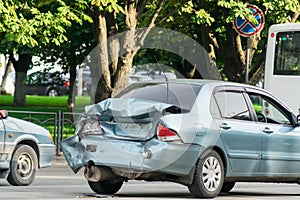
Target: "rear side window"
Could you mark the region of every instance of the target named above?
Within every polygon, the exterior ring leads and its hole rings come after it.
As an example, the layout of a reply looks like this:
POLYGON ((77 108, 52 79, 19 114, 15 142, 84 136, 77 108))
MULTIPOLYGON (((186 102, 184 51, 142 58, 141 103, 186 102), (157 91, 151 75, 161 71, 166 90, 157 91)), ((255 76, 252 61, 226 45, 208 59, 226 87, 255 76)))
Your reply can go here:
POLYGON ((180 108, 183 110, 190 111, 201 88, 201 85, 186 84, 178 83, 137 83, 131 85, 119 93, 115 98, 133 98, 149 100, 158 102, 171 104, 180 108))
POLYGON ((218 105, 222 117, 225 118, 230 119, 247 120, 251 120, 250 113, 244 97, 242 93, 238 92, 234 92, 222 91, 223 92, 218 92, 214 95, 218 105))

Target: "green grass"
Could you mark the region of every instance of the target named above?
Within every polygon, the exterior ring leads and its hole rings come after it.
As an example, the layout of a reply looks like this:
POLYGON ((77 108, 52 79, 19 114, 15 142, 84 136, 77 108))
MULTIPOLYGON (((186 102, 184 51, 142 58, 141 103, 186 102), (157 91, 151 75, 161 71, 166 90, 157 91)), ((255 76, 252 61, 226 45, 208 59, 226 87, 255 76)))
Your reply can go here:
MULTIPOLYGON (((5 95, 0 95, 0 109, 13 110, 27 111, 46 112, 56 112, 60 111, 62 112, 66 112, 68 111, 67 106, 67 101, 68 97, 66 96, 51 97, 45 96, 26 96, 26 107, 17 107, 13 106, 13 96, 5 95)), ((88 96, 83 96, 81 97, 76 97, 75 104, 75 111, 82 112, 85 106, 90 104, 90 97, 88 96)))
MULTIPOLYGON (((49 112, 53 113, 64 112, 68 112, 67 106, 67 102, 68 96, 49 97, 47 96, 26 96, 26 107, 17 107, 13 106, 13 96, 4 95, 0 95, 0 109, 3 109, 13 111, 21 111, 44 112, 49 112)), ((9 112, 9 116, 27 120, 39 125, 43 126, 51 132, 52 136, 54 136, 54 114, 48 115, 39 114, 19 113, 9 112)), ((64 125, 62 134, 61 139, 68 137, 75 133, 75 128, 71 121, 73 121, 70 117, 70 115, 66 115, 66 120, 64 125), (66 123, 67 121, 72 123, 66 123)), ((83 113, 85 105, 90 105, 90 96, 84 96, 82 97, 76 97, 75 104, 75 113, 83 113)))

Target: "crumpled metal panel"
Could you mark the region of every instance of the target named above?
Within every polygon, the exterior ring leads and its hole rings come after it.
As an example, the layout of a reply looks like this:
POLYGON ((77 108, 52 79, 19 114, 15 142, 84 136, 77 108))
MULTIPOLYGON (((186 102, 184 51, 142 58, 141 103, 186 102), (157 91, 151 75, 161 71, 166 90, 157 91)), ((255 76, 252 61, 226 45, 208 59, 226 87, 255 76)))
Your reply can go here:
MULTIPOLYGON (((76 135, 61 142, 61 148, 68 162, 68 163, 75 173, 87 162, 91 159, 100 162, 103 156, 116 156, 114 152, 118 154, 122 152, 123 156, 128 160, 130 159, 129 163, 136 166, 138 165, 142 168, 142 164, 144 159, 143 155, 145 150, 144 142, 152 137, 155 133, 156 126, 165 109, 173 105, 138 99, 115 99, 111 98, 94 105, 88 106, 85 108, 85 112, 78 121, 76 127, 76 135), (124 143, 118 143, 118 139, 124 141, 124 143), (89 135, 89 139, 85 139, 86 135, 89 135), (94 135, 96 137, 92 139, 92 143, 90 139, 94 135), (94 157, 97 153, 97 158, 94 157)), ((104 163, 105 165, 112 164, 115 166, 119 164, 115 163, 104 163)), ((103 159, 107 161, 107 158, 103 159)))
POLYGON ((159 113, 160 113, 165 109, 173 105, 168 104, 151 101, 147 100, 137 99, 131 98, 131 99, 109 98, 99 103, 94 105, 86 106, 85 111, 86 115, 97 115, 102 114, 101 118, 103 118, 108 115, 110 116, 114 116, 116 118, 121 118, 125 117, 126 118, 130 117, 134 118, 136 117, 140 117, 140 118, 144 116, 144 114, 148 114, 152 116, 152 114, 159 113))
POLYGON ((111 98, 103 101, 97 104, 86 107, 86 111, 77 124, 77 134, 81 135, 85 131, 90 128, 94 132, 98 131, 103 130, 106 136, 111 137, 122 139, 142 140, 146 140, 152 137, 155 133, 155 128, 165 109, 173 105, 146 100, 136 99, 115 99, 111 98), (101 126, 100 124, 97 130, 97 121, 101 121, 101 126), (88 123, 92 124, 94 125, 87 126, 88 123))
POLYGON ((146 142, 130 141, 107 138, 104 136, 97 136, 93 135, 85 138, 80 142, 78 136, 74 136, 71 138, 64 140, 61 145, 64 155, 69 165, 76 174, 85 164, 86 164, 91 160, 98 166, 107 166, 124 172, 128 172, 128 177, 136 178, 140 173, 153 171, 160 172, 164 172, 176 175, 186 175, 190 172, 201 152, 202 146, 191 144, 184 144, 168 143, 160 141, 154 138, 146 142), (88 145, 94 145, 98 149, 95 151, 90 151, 87 149, 88 145))
POLYGON ((84 163, 82 162, 82 158, 81 156, 82 154, 85 150, 84 146, 79 142, 79 137, 76 135, 73 136, 64 140, 60 143, 61 148, 66 159, 68 163, 68 164, 75 173, 76 173, 83 167, 84 163))

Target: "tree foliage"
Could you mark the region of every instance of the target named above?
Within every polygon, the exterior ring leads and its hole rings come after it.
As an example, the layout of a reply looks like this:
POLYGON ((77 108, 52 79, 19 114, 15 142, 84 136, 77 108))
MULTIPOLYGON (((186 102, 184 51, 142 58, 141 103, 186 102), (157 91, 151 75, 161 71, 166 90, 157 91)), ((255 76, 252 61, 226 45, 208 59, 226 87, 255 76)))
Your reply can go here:
MULTIPOLYGON (((257 23, 247 5, 253 4, 259 7, 265 15, 265 26, 261 33, 250 37, 251 44, 250 49, 250 82, 254 85, 262 76, 267 31, 270 25, 277 23, 295 22, 299 21, 300 6, 299 0, 284 1, 280 0, 250 0, 246 1, 222 0, 180 0, 176 1, 164 0, 77 0, 73 1, 69 0, 0 0, 0 28, 1 42, 0 53, 19 55, 19 60, 12 56, 11 57, 17 72, 26 72, 28 68, 32 55, 42 54, 46 57, 63 62, 67 69, 71 69, 74 76, 74 70, 96 41, 99 46, 98 59, 100 65, 89 65, 92 73, 93 81, 94 100, 96 102, 109 97, 127 84, 129 73, 133 63, 152 62, 158 61, 173 67, 187 78, 201 78, 196 69, 202 66, 195 66, 179 56, 172 53, 153 49, 140 51, 134 36, 137 28, 146 27, 145 35, 155 26, 167 28, 186 34, 194 39, 205 48, 218 67, 224 79, 234 81, 243 82, 245 77, 246 57, 246 38, 239 36, 233 28, 233 20, 238 17, 247 18, 253 23, 257 23), (114 40, 107 44, 109 38, 123 31, 127 31, 122 40, 114 40), (86 23, 82 21, 91 21, 91 27, 86 23), (111 57, 116 58, 110 61, 111 57)), ((188 51, 193 53, 193 46, 188 51)))
POLYGON ((237 17, 248 18, 254 25, 256 21, 247 7, 250 4, 258 6, 263 11, 265 18, 264 28, 261 33, 250 37, 251 44, 250 49, 250 65, 251 69, 249 74, 252 85, 258 82, 263 74, 266 38, 268 29, 272 24, 281 23, 294 22, 299 21, 300 5, 298 0, 285 1, 277 0, 256 0, 244 1, 222 0, 190 0, 179 6, 177 10, 174 9, 166 22, 163 26, 174 29, 187 34, 195 39, 206 48, 209 54, 216 62, 224 79, 234 81, 243 82, 245 77, 246 57, 246 38, 239 36, 233 28, 233 22, 237 17))
POLYGON ((39 54, 43 48, 47 48, 48 44, 52 43, 59 46, 59 45, 68 40, 65 34, 66 32, 66 27, 70 26, 74 22, 81 23, 81 19, 82 13, 78 12, 74 12, 74 8, 67 6, 65 2, 61 0, 50 0, 46 1, 38 0, 32 0, 28 1, 24 0, 0 0, 0 29, 1 43, 0 52, 4 54, 9 54, 16 72, 16 79, 14 100, 14 104, 20 106, 25 106, 25 84, 26 73, 30 65, 32 56, 39 54))
POLYGON ((38 46, 46 45, 52 42, 58 45, 68 40, 64 34, 66 33, 65 27, 70 26, 72 21, 81 22, 81 19, 77 15, 72 12, 71 8, 67 6, 62 0, 52 1, 48 1, 49 5, 40 1, 34 1, 0 0, 0 33, 4 36, 1 41, 1 46, 5 46, 9 50, 18 50, 24 48, 29 48, 31 49, 38 46))

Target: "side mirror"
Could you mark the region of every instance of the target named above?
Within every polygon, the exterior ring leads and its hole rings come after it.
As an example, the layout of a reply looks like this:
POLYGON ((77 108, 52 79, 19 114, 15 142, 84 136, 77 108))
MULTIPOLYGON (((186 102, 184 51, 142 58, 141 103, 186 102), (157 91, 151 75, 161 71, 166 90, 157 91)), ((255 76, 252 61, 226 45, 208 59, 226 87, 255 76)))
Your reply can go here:
POLYGON ((294 127, 298 127, 300 124, 299 125, 300 119, 300 115, 295 116, 292 112, 291 115, 292 124, 294 127))
POLYGON ((0 110, 0 119, 4 119, 7 118, 8 114, 6 110, 0 110))

